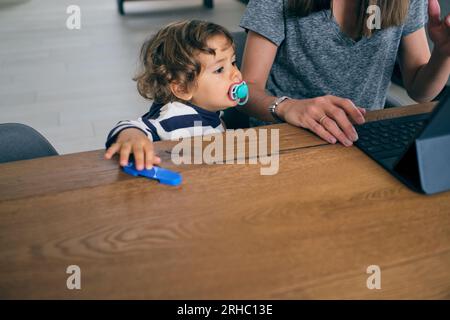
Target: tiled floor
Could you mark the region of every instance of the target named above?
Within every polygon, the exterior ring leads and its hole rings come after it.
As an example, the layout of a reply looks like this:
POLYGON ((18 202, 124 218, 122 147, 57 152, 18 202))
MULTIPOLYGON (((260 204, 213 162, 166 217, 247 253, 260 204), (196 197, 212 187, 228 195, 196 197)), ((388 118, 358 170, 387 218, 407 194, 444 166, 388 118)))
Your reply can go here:
POLYGON ((103 148, 106 136, 110 128, 121 119, 136 118, 148 110, 149 102, 139 96, 132 78, 136 69, 140 44, 163 25, 175 20, 192 18, 208 20, 221 24, 233 31, 240 30, 238 25, 245 6, 236 0, 214 0, 215 7, 212 11, 202 7, 203 0, 167 1, 149 1, 124 4, 127 16, 121 17, 116 13, 116 0, 33 0, 15 5, 2 5, 0 1, 0 123, 17 122, 28 124, 42 133, 55 147, 62 154, 103 148), (81 7, 81 30, 70 30, 66 29, 67 7, 75 3, 81 7))

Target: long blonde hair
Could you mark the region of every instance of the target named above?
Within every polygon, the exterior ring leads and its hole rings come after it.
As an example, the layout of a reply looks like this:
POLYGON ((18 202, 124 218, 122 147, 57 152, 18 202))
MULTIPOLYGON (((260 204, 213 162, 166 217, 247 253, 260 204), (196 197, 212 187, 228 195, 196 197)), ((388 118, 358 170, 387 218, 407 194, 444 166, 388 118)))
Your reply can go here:
MULTIPOLYGON (((360 3, 357 16, 357 24, 359 29, 358 32, 359 36, 365 36, 370 37, 373 33, 375 31, 367 27, 367 19, 369 18, 369 14, 367 14, 367 8, 371 5, 377 5, 381 10, 381 28, 383 29, 395 26, 399 26, 404 23, 408 14, 410 0, 359 0, 360 3)), ((303 17, 307 16, 311 13, 327 9, 332 9, 332 0, 288 0, 288 14, 296 16, 303 17)))

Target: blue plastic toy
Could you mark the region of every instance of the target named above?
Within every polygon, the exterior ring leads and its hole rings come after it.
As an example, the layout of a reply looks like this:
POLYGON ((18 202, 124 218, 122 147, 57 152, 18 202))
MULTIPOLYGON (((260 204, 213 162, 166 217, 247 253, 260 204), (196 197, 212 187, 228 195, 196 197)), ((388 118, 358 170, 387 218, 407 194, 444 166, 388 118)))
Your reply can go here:
POLYGON ((137 170, 133 162, 129 162, 129 164, 123 167, 123 171, 126 173, 136 177, 139 176, 145 177, 151 179, 157 180, 163 184, 174 186, 181 184, 182 180, 182 176, 178 173, 167 169, 155 166, 149 170, 146 169, 142 170, 137 170))

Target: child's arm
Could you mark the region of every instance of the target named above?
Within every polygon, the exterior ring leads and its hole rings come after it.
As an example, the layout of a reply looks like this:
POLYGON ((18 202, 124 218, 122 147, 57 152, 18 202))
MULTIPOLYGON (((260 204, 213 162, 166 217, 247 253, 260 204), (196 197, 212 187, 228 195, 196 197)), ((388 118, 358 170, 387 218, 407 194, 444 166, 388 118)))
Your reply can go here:
POLYGON ((160 158, 154 155, 152 139, 153 134, 151 130, 145 126, 145 125, 141 118, 137 121, 121 121, 111 130, 106 144, 107 150, 105 154, 105 159, 111 159, 115 153, 120 153, 120 165, 124 166, 128 164, 130 154, 133 153, 135 161, 136 168, 140 170, 144 169, 144 163, 146 169, 151 169, 154 164, 158 164, 162 161, 160 158))

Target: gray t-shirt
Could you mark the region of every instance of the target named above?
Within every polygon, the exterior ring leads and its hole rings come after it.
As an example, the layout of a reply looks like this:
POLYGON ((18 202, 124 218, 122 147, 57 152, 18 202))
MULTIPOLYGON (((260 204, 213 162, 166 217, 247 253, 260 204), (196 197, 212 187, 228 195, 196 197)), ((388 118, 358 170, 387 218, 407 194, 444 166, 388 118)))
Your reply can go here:
POLYGON ((423 27, 427 21, 427 0, 411 0, 407 19, 404 25, 376 31, 371 38, 364 37, 357 41, 344 34, 329 10, 323 10, 301 18, 286 15, 287 0, 251 0, 241 20, 240 26, 263 36, 278 46, 278 51, 269 76, 266 89, 271 94, 275 96, 286 95, 297 99, 319 97, 327 94, 351 99, 355 104, 370 110, 383 109, 401 38, 423 27))

